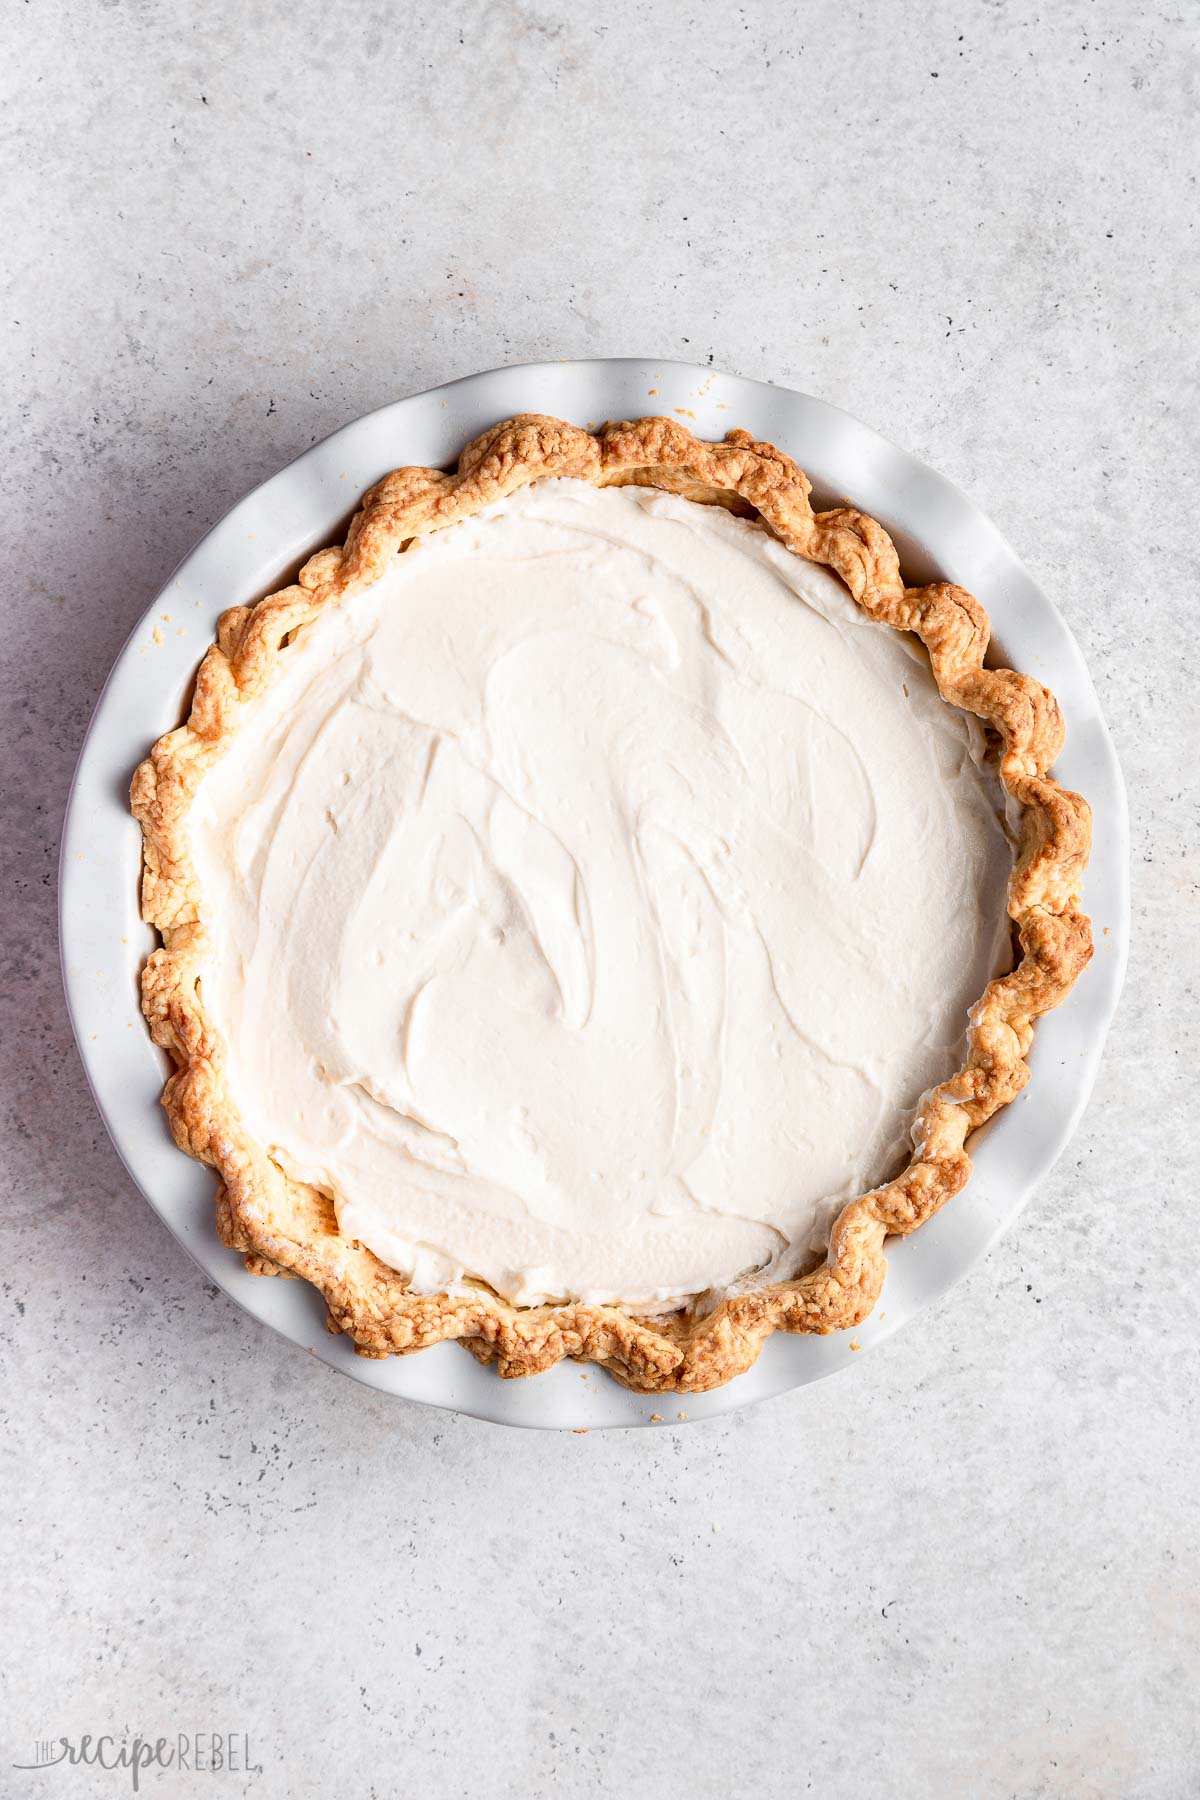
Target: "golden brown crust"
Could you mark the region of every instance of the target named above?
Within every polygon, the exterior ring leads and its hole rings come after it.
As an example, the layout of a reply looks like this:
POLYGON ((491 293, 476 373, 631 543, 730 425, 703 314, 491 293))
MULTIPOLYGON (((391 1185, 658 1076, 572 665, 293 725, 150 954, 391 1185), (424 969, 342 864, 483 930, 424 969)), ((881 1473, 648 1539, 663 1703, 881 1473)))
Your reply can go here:
POLYGON ((906 590, 893 543, 879 523, 849 507, 813 514, 806 475, 780 451, 737 430, 719 445, 698 440, 676 422, 655 417, 608 425, 595 434, 538 414, 498 423, 463 450, 456 473, 406 467, 387 476, 366 495, 343 546, 316 553, 292 586, 252 606, 229 609, 201 666, 188 721, 161 739, 135 774, 130 798, 144 835, 143 914, 163 938, 143 972, 143 1008, 153 1036, 174 1062, 162 1097, 179 1147, 219 1171, 218 1231, 257 1274, 302 1276, 322 1291, 331 1330, 347 1333, 364 1356, 406 1353, 452 1337, 507 1376, 533 1374, 567 1356, 597 1362, 637 1391, 702 1391, 747 1370, 772 1330, 823 1333, 856 1325, 869 1313, 883 1284, 885 1236, 912 1232, 963 1186, 971 1172, 965 1137, 1022 1091, 1035 1018, 1061 1002, 1092 955, 1090 924, 1076 903, 1090 844, 1090 809, 1047 772, 1063 744, 1063 722, 1054 696, 1027 675, 984 668, 990 622, 977 599, 947 582, 906 590), (537 478, 566 475, 604 485, 640 483, 760 516, 790 551, 836 571, 869 616, 922 638, 943 698, 980 716, 998 737, 1003 784, 1020 808, 1022 830, 1007 905, 1023 955, 1013 972, 991 982, 972 1012, 968 1056, 960 1071, 925 1096, 913 1133, 914 1158, 898 1178, 846 1205, 834 1225, 827 1261, 802 1278, 728 1296, 706 1315, 643 1319, 615 1307, 578 1304, 518 1309, 482 1287, 451 1295, 419 1296, 366 1249, 341 1237, 330 1199, 288 1177, 246 1133, 223 1079, 224 1048, 198 991, 205 946, 186 820, 199 782, 236 728, 239 703, 270 682, 289 635, 378 575, 406 541, 448 527, 537 478))

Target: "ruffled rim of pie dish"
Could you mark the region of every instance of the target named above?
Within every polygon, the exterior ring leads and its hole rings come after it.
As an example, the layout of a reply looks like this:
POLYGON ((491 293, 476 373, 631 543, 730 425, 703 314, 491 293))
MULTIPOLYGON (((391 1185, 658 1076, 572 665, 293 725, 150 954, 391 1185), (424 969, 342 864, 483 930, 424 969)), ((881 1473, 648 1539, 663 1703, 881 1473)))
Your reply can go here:
POLYGON ((1077 904, 1091 839, 1090 808, 1048 774, 1065 737, 1055 696, 1026 674, 984 668, 991 626, 979 600, 948 582, 906 589, 891 538, 875 520, 849 506, 814 515, 807 476, 782 452, 735 429, 722 444, 701 441, 674 421, 652 416, 591 431, 532 413, 498 423, 466 447, 453 474, 414 466, 390 473, 366 494, 343 545, 311 556, 293 587, 224 613, 199 670, 188 721, 160 739, 134 776, 130 801, 143 833, 142 913, 162 937, 142 976, 142 1005, 152 1036, 174 1063, 162 1097, 177 1144, 220 1174, 216 1218, 220 1237, 257 1275, 303 1277, 321 1291, 331 1331, 347 1333, 362 1356, 405 1354, 454 1338, 507 1377, 536 1374, 566 1357, 599 1363, 628 1388, 647 1393, 710 1390, 751 1367, 770 1332, 825 1333, 856 1326, 870 1313, 884 1281, 884 1239, 913 1231, 964 1187, 971 1170, 965 1139, 1024 1088, 1035 1019, 1062 1002, 1093 953, 1090 923, 1077 904), (292 637, 323 610, 373 582, 407 543, 464 519, 533 481, 552 476, 653 487, 759 518, 792 553, 834 570, 869 617, 922 639, 943 699, 980 717, 997 736, 1000 778, 1020 812, 1018 850, 1008 888, 1008 910, 1022 955, 1012 972, 992 981, 970 1012, 969 1051, 962 1068, 923 1097, 912 1129, 913 1157, 898 1177, 844 1205, 833 1226, 826 1261, 798 1279, 738 1289, 704 1312, 632 1317, 618 1306, 571 1303, 519 1309, 480 1284, 435 1296, 411 1293, 403 1277, 339 1231, 331 1198, 286 1176, 246 1131, 224 1076, 225 1047, 200 993, 209 929, 199 919, 199 884, 189 849, 188 815, 199 784, 237 728, 240 705, 271 682, 292 637))

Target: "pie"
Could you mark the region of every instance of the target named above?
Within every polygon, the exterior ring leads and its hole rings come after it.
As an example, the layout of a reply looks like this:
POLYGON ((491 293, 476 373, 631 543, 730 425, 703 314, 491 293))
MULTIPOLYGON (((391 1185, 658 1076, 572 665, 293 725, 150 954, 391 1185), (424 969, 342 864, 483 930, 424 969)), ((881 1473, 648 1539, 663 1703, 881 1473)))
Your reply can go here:
POLYGON ((739 430, 713 444, 660 417, 589 430, 526 414, 498 424, 463 450, 456 472, 402 467, 366 494, 344 545, 313 555, 292 587, 225 613, 198 673, 188 721, 157 742, 131 787, 144 841, 143 914, 162 937, 143 974, 143 1012, 173 1066, 162 1099, 179 1147, 218 1171, 217 1230, 256 1274, 306 1278, 362 1355, 404 1354, 453 1337, 508 1377, 542 1371, 564 1357, 597 1362, 636 1391, 704 1391, 748 1369, 771 1331, 830 1333, 863 1321, 881 1292, 887 1236, 912 1232, 967 1182, 969 1135, 1022 1091, 1035 1019, 1062 1001, 1092 953, 1078 893, 1091 839, 1088 806, 1049 775, 1065 733, 1055 698, 1030 676, 985 666, 990 624, 978 600, 948 582, 907 590, 884 528, 850 506, 813 514, 808 478, 781 452, 739 430))

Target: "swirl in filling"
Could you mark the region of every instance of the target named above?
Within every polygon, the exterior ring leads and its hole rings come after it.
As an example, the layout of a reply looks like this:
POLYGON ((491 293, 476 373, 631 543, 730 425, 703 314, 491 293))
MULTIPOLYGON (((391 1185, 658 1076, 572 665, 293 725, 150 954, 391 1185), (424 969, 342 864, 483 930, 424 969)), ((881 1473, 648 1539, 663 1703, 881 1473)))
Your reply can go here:
POLYGON ((202 994, 226 1044, 226 1077, 247 1128, 289 1173, 332 1194, 341 1229, 429 1292, 473 1276, 520 1305, 567 1297, 655 1308, 731 1284, 751 1269, 785 1276, 808 1264, 839 1203, 889 1176, 903 1160, 916 1101, 961 1059, 968 1007, 1010 959, 1004 892, 1012 855, 978 725, 940 699, 921 645, 865 618, 833 575, 790 554, 759 525, 658 492, 545 481, 401 554, 385 576, 302 630, 199 791, 191 833, 209 939, 202 994))

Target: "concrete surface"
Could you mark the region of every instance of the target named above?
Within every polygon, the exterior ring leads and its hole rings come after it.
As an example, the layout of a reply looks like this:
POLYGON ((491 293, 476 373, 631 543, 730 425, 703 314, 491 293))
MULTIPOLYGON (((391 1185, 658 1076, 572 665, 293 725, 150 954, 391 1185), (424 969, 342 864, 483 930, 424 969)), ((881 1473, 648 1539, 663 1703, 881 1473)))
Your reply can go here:
POLYGON ((128 1792, 129 1772, 14 1771, 46 1736, 246 1732, 261 1774, 144 1773, 149 1794, 776 1795, 1186 1800, 1200 1792, 1195 1239, 1196 715, 1196 16, 1155 3, 703 4, 89 4, 31 0, 0 21, 4 74, 3 856, 7 912, 3 1028, 4 1631, 0 1793, 128 1792), (1002 1248, 938 1310, 845 1377, 706 1427, 611 1436, 526 1436, 384 1402, 265 1334, 206 1286, 124 1177, 85 1092, 59 993, 54 907, 56 835, 79 742, 110 659, 183 550, 245 490, 332 427, 394 396, 504 360, 641 352, 692 357, 813 391, 856 412, 957 480, 995 518, 1063 609, 1089 657, 1128 775, 1135 818, 1135 942, 1124 1007, 1094 1104, 1070 1152, 1002 1248))

